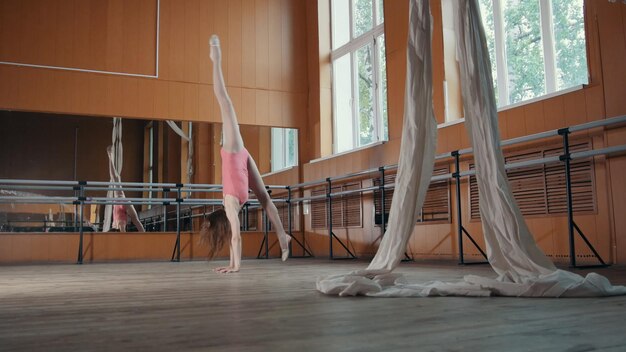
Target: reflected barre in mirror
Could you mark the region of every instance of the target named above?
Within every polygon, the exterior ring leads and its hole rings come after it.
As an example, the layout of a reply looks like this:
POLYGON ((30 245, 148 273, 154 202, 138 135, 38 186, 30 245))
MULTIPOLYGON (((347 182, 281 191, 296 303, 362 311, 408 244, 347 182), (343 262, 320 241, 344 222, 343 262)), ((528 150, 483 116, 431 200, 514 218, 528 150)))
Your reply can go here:
MULTIPOLYGON (((115 138, 113 118, 59 115, 28 112, 0 111, 2 126, 0 130, 0 232, 77 232, 81 222, 85 231, 118 231, 113 221, 114 205, 123 206, 133 205, 146 232, 176 231, 176 198, 185 199, 180 208, 180 228, 184 231, 198 230, 204 216, 221 206, 221 163, 220 156, 221 124, 155 121, 134 119, 121 119, 121 129, 115 138), (119 153, 114 155, 115 167, 120 175, 121 184, 113 182, 110 172, 107 149, 113 142, 119 144, 119 153), (193 188, 175 188, 182 184, 193 184, 202 186, 193 188), (82 199, 82 217, 78 205, 82 199), (191 143, 186 140, 191 133, 191 143)), ((251 155, 255 160, 262 174, 268 174, 291 168, 298 164, 298 134, 296 129, 241 125, 241 134, 251 155)), ((252 198, 240 215, 243 231, 262 231, 262 213, 252 198)), ((275 190, 272 195, 280 209, 281 198, 286 198, 285 190, 275 190)), ((126 232, 139 231, 128 218, 126 232)))

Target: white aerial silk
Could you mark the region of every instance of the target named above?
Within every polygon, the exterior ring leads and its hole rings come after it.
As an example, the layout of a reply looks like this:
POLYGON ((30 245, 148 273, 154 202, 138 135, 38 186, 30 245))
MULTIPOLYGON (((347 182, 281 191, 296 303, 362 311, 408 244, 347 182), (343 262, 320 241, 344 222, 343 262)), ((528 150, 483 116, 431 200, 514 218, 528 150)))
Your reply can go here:
MULTIPOLYGON (((432 166, 434 154, 428 120, 432 120, 432 109, 423 107, 420 116, 407 113, 407 107, 413 103, 431 106, 431 100, 425 102, 416 98, 415 91, 427 91, 431 88, 408 89, 414 85, 406 82, 404 126, 416 126, 424 131, 403 133, 396 188, 390 212, 390 226, 375 258, 367 269, 344 275, 337 275, 317 280, 317 287, 321 292, 343 296, 360 294, 385 297, 451 295, 480 296, 496 295, 530 297, 582 297, 626 294, 626 286, 614 286, 603 276, 593 273, 584 278, 577 274, 557 269, 538 248, 523 219, 510 190, 505 171, 498 130, 496 105, 493 91, 489 59, 477 0, 460 0, 456 3, 456 26, 466 123, 471 136, 475 156, 482 222, 489 262, 498 276, 494 279, 470 275, 455 283, 429 282, 422 284, 408 284, 401 275, 391 272, 399 263, 415 222, 416 207, 420 210, 430 177, 420 179, 432 166), (416 162, 418 166, 404 165, 412 160, 416 162), (404 138, 425 138, 427 139, 408 141, 404 138), (409 169, 412 176, 399 171, 409 169), (404 208, 412 198, 414 205, 404 208), (403 201, 396 201, 396 194, 400 195, 403 201), (399 213, 414 215, 402 218, 399 213), (407 122, 409 118, 422 122, 407 122)), ((419 80, 419 84, 430 84, 430 59, 416 60, 420 56, 412 55, 415 43, 429 43, 430 34, 424 31, 424 24, 428 15, 428 1, 411 0, 410 11, 409 59, 407 80, 419 80), (422 75, 416 78, 416 72, 422 75)), ((430 57, 430 46, 425 46, 424 56, 430 57)), ((419 111, 417 107, 410 107, 408 111, 419 111)))
MULTIPOLYGON (((122 127, 122 118, 113 117, 112 140, 113 169, 118 175, 121 175, 123 163, 122 127)), ((105 207, 102 232, 106 232, 110 231, 112 222, 112 210, 113 206, 108 203, 105 207)), ((107 191, 107 198, 114 198, 116 194, 112 191, 107 191)), ((116 182, 112 174, 110 177, 110 182, 116 182)), ((121 180, 121 177, 117 178, 121 180)))
MULTIPOLYGON (((178 135, 183 139, 188 142, 187 147, 188 145, 187 166, 187 179, 190 184, 192 179, 193 173, 193 132, 192 134, 193 128, 193 124, 189 121, 189 133, 187 134, 180 128, 178 126, 174 121, 168 120, 166 122, 174 132, 178 135)), ((191 191, 188 194, 189 198, 191 195, 191 191)))

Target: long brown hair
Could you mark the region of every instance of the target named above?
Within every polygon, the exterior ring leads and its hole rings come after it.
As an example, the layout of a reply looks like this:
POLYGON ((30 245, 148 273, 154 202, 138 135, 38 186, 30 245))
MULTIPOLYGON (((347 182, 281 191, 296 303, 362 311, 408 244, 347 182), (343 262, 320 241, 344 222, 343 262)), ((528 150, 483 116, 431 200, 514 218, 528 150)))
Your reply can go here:
POLYGON ((225 243, 231 239, 231 230, 230 223, 224 209, 220 209, 209 214, 206 218, 201 227, 200 234, 201 243, 208 245, 209 249, 208 258, 210 260, 214 258, 217 253, 223 248, 225 243))

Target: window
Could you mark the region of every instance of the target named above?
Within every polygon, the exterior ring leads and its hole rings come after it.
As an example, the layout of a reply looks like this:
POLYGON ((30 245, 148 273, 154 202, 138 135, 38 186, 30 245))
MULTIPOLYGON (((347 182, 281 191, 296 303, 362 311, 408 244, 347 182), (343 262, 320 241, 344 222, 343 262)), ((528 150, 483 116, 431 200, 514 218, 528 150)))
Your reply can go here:
MULTIPOLYGON (((563 163, 555 163, 546 165, 536 165, 522 168, 510 169, 506 171, 511 190, 523 216, 563 214, 567 213, 567 204, 565 182, 565 168, 563 163)), ((592 213, 596 211, 593 158, 571 160, 571 170, 573 210, 580 213, 592 213)), ((559 155, 563 153, 562 144, 527 149, 504 153, 506 163, 513 163, 559 155)), ((479 198, 477 182, 475 176, 470 176, 470 205, 471 219, 480 219, 479 198)), ((591 140, 583 140, 570 142, 570 153, 591 150, 591 140)), ((473 165, 469 165, 472 170, 473 165)))
MULTIPOLYGON (((332 197, 332 224, 333 228, 362 227, 362 203, 360 191, 348 194, 332 197)), ((326 198, 311 200, 312 216, 312 229, 328 229, 327 218, 327 202, 326 198)), ((341 185, 333 185, 331 192, 336 193, 357 190, 361 188, 361 182, 349 183, 341 185)), ((326 194, 326 187, 313 189, 310 195, 315 196, 321 196, 326 194)))
POLYGON ((298 165, 298 147, 297 130, 295 129, 281 128, 271 128, 271 168, 272 172, 277 171, 298 165))
MULTIPOLYGON (((450 184, 448 179, 435 181, 430 183, 423 206, 420 213, 417 223, 450 222, 450 184)), ((379 190, 374 191, 375 223, 378 225, 382 223, 381 214, 381 194, 379 190)), ((389 222, 389 213, 394 192, 395 187, 385 189, 385 222, 389 222)), ((440 167, 434 167, 433 176, 444 175, 449 173, 449 166, 444 166, 440 167)), ((395 184, 396 174, 389 174, 385 176, 384 184, 395 184)), ((380 186, 380 178, 373 179, 373 186, 380 186)))
POLYGON ((388 139, 386 71, 383 0, 331 0, 332 51, 331 55, 333 78, 333 152, 338 153, 376 142, 388 139))
POLYGON ((575 86, 588 83, 585 32, 584 25, 583 0, 480 0, 481 10, 486 36, 498 106, 504 106, 516 103, 575 86))

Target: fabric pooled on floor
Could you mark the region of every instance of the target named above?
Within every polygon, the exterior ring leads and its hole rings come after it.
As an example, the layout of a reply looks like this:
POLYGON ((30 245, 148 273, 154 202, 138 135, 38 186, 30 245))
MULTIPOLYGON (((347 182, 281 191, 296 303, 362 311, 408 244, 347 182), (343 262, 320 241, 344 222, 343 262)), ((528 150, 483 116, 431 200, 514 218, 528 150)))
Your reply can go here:
POLYGON ((626 294, 626 286, 613 286, 606 277, 595 273, 590 273, 586 277, 567 271, 558 269, 548 274, 515 282, 500 278, 490 278, 473 275, 467 275, 462 280, 455 282, 432 281, 419 284, 409 283, 403 275, 383 270, 378 272, 369 270, 356 271, 352 273, 336 275, 318 279, 317 284, 317 289, 325 294, 343 296, 351 296, 362 295, 374 297, 417 297, 440 296, 472 296, 476 297, 493 296, 534 297, 590 297, 622 295, 626 294))

